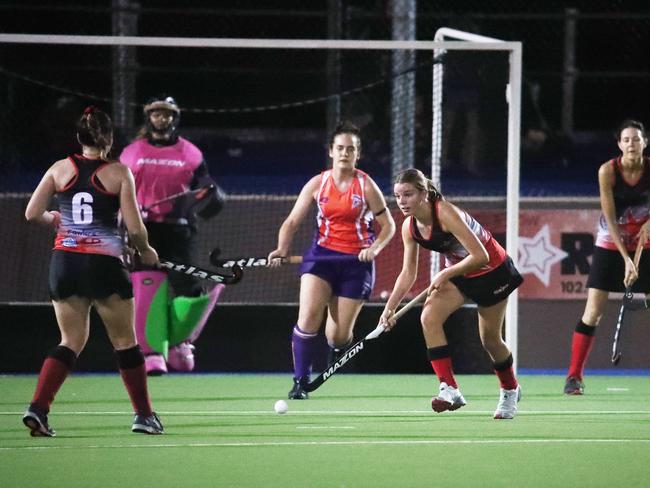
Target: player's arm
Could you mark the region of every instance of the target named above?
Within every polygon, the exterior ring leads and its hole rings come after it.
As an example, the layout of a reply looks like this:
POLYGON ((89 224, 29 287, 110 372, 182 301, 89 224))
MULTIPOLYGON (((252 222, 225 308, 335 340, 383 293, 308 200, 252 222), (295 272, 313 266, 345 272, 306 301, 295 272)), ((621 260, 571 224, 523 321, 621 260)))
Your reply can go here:
POLYGON ((396 226, 393 218, 387 207, 385 199, 376 183, 368 176, 365 191, 365 197, 370 209, 381 227, 381 229, 374 243, 370 246, 359 253, 359 261, 372 261, 390 241, 394 235, 396 226))
POLYGON ((614 169, 612 163, 608 162, 600 166, 598 173, 599 189, 601 209, 607 224, 609 234, 617 249, 623 258, 625 265, 625 274, 624 281, 626 284, 637 279, 638 272, 632 258, 630 256, 627 249, 622 240, 616 218, 616 214, 613 191, 615 180, 614 169))
POLYGON ((120 188, 119 195, 122 218, 128 232, 130 240, 138 251, 142 263, 149 266, 154 266, 158 260, 157 252, 148 244, 148 235, 140 214, 136 199, 134 178, 130 170, 125 166, 116 164, 112 166, 118 174, 120 181, 120 188))
POLYGON ((612 164, 608 162, 602 165, 599 169, 598 174, 599 190, 601 209, 608 226, 609 233, 618 250, 625 259, 629 258, 629 254, 621 239, 618 225, 616 221, 615 206, 613 192, 613 187, 615 183, 614 169, 612 164))
POLYGON ((58 168, 62 163, 63 160, 57 162, 48 169, 44 175, 30 198, 25 211, 25 217, 28 221, 48 225, 58 226, 60 222, 60 216, 59 212, 53 211, 48 211, 47 208, 50 203, 52 197, 56 191, 56 183, 55 176, 58 168))
POLYGON ((461 211, 455 205, 443 200, 438 203, 438 219, 443 231, 453 234, 469 254, 457 263, 440 271, 433 279, 430 287, 432 290, 439 288, 452 277, 461 276, 478 269, 485 265, 489 262, 489 254, 478 238, 471 230, 461 215, 461 211))
POLYGON ((396 309, 415 282, 417 276, 418 262, 418 245, 412 237, 410 230, 410 224, 412 217, 408 217, 402 224, 401 233, 404 249, 402 269, 396 280, 395 284, 381 316, 379 322, 386 330, 390 330, 395 324, 394 316, 396 309))
POLYGON ((279 230, 277 248, 268 255, 268 265, 274 267, 280 265, 280 260, 275 258, 283 257, 287 256, 293 238, 299 226, 306 216, 309 210, 319 186, 321 177, 320 175, 316 175, 307 182, 302 189, 290 213, 281 226, 279 230))

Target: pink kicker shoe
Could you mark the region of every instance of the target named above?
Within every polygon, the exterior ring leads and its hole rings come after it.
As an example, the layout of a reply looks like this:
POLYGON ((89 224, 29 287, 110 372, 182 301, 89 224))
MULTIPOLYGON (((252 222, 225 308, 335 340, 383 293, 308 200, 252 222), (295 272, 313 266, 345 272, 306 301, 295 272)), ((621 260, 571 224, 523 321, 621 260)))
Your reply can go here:
POLYGON ((177 371, 183 371, 188 372, 193 370, 195 365, 194 356, 193 352, 195 348, 191 343, 185 341, 169 349, 168 359, 167 364, 173 369, 177 371))
POLYGON ((160 354, 150 354, 145 356, 145 367, 147 375, 152 376, 159 376, 167 373, 167 366, 164 357, 160 354))

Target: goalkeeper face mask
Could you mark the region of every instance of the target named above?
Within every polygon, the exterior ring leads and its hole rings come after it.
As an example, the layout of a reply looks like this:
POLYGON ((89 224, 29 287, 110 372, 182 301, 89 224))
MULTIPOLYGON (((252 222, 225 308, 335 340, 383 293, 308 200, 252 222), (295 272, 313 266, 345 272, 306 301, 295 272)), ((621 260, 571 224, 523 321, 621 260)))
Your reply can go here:
POLYGON ((168 140, 177 138, 176 132, 180 118, 180 110, 175 100, 171 97, 157 97, 149 100, 144 107, 145 121, 146 129, 148 134, 154 133, 168 140))

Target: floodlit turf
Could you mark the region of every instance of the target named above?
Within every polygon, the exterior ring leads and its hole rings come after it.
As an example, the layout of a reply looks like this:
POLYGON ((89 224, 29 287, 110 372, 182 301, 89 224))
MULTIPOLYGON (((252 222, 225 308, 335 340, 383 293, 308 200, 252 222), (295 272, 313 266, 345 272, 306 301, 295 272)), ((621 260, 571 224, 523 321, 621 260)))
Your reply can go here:
POLYGON ((562 396, 563 378, 558 376, 521 376, 523 395, 519 416, 513 421, 496 421, 491 418, 499 394, 495 376, 459 376, 460 384, 468 405, 460 410, 435 415, 428 404, 436 386, 431 375, 341 375, 331 379, 306 401, 289 401, 289 413, 280 416, 273 411, 274 401, 285 397, 291 385, 289 375, 174 375, 150 379, 150 389, 167 434, 161 437, 130 433, 130 405, 118 376, 72 376, 62 387, 49 418, 57 433, 56 438, 30 438, 20 418, 35 385, 35 376, 0 376, 0 485, 7 488, 48 487, 381 487, 646 487, 650 484, 650 381, 645 377, 588 377, 585 397, 562 396))

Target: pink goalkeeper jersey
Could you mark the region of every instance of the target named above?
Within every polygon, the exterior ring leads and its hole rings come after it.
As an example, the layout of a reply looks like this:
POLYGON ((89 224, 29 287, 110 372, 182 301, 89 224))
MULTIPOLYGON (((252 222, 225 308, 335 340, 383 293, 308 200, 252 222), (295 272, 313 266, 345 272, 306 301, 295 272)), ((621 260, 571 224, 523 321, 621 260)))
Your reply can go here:
MULTIPOLYGON (((203 161, 203 154, 196 146, 180 136, 174 145, 159 147, 152 145, 145 139, 140 139, 127 146, 120 155, 120 161, 131 169, 135 179, 137 201, 143 207, 147 207, 153 203, 170 196, 189 190, 195 171, 203 161)), ((151 222, 167 222, 176 223, 177 219, 168 215, 172 211, 174 202, 167 202, 151 207, 143 216, 143 220, 151 222)))
POLYGON ((375 235, 371 225, 374 217, 367 204, 365 197, 365 191, 368 175, 360 170, 355 170, 353 180, 347 191, 342 192, 336 187, 332 175, 332 170, 328 170, 321 173, 321 183, 316 198, 318 208, 316 241, 318 245, 336 251, 344 253, 355 254, 368 247, 375 241, 375 235))

